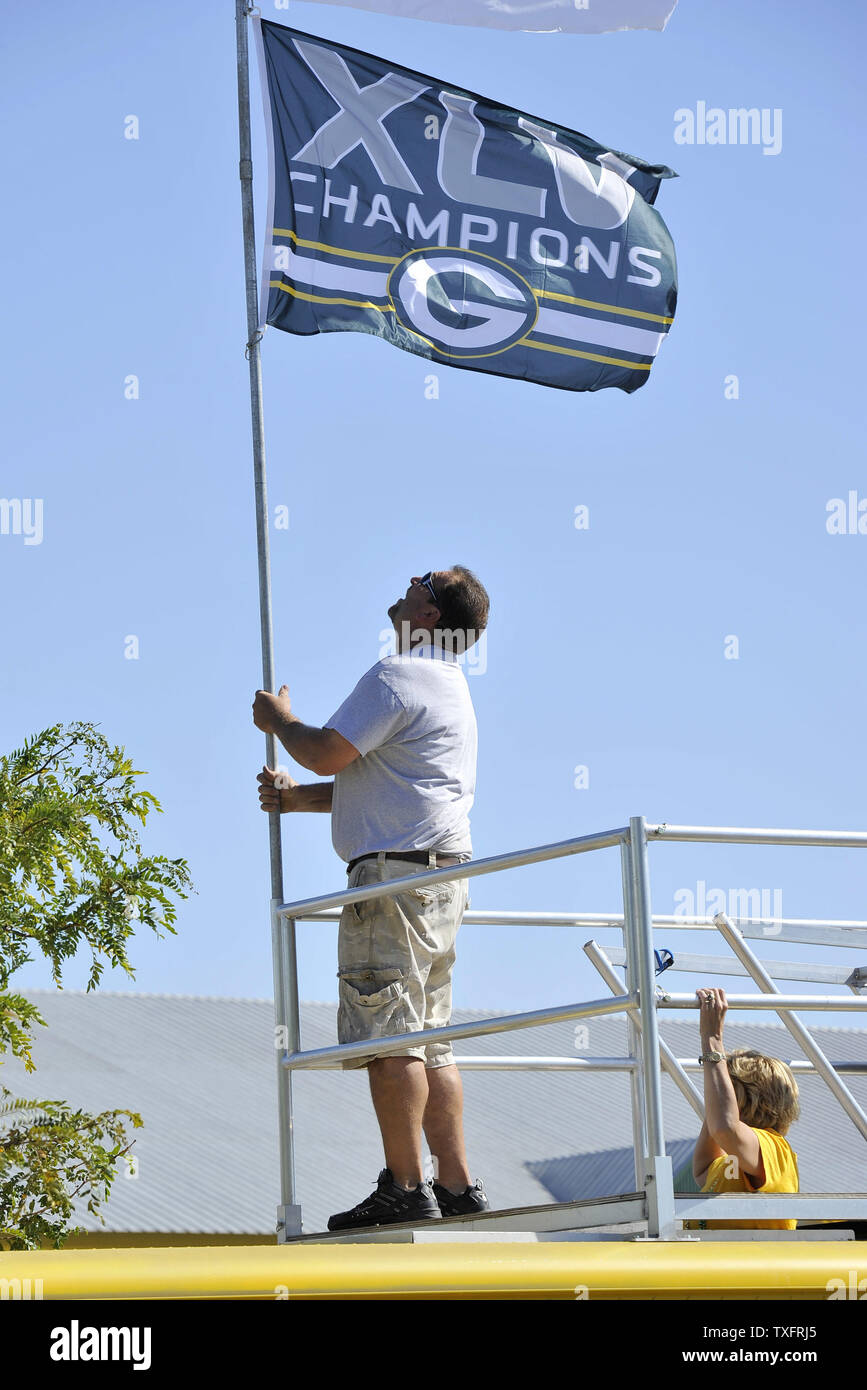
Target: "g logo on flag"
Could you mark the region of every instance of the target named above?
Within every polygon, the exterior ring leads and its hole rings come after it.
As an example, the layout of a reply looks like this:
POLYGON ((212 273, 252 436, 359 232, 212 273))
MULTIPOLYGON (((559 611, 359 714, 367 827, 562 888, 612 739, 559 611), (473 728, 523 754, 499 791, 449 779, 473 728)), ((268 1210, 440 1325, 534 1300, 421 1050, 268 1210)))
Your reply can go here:
POLYGON ((529 283, 511 267, 482 253, 449 247, 429 247, 415 250, 399 260, 388 277, 388 291, 398 323, 441 353, 451 358, 476 358, 505 352, 533 328, 539 313, 538 304, 529 283))

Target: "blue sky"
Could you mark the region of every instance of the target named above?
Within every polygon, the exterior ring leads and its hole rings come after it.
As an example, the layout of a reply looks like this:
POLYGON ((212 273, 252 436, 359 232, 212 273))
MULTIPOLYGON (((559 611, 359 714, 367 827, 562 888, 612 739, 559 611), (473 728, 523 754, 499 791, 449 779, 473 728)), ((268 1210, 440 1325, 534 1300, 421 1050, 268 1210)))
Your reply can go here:
MULTIPOLYGON (((378 655, 386 609, 415 573, 465 562, 481 576, 493 599, 485 670, 469 677, 481 731, 473 846, 477 857, 622 824, 632 815, 678 823, 859 829, 864 824, 865 535, 828 535, 828 500, 867 495, 862 443, 858 224, 863 224, 861 12, 856 6, 681 2, 666 31, 581 38, 456 29, 301 2, 263 15, 415 67, 676 170, 656 202, 679 252, 680 308, 648 384, 637 393, 572 394, 443 367, 438 401, 424 398, 428 363, 360 333, 301 339, 270 330, 263 348, 270 504, 290 507, 290 529, 272 533, 277 666, 302 719, 322 724, 378 655), (675 144, 675 111, 698 104, 782 111, 782 148, 675 144), (572 524, 579 504, 591 509, 588 531, 572 524), (576 765, 589 768, 589 789, 574 788, 576 765), (728 375, 738 376, 739 399, 725 399, 728 375)), ((3 497, 44 499, 42 544, 0 534, 3 593, 2 749, 57 721, 92 720, 130 752, 166 811, 146 831, 150 849, 189 860, 198 893, 180 908, 177 938, 134 941, 135 984, 115 971, 105 988, 215 995, 270 995, 267 828, 255 795, 264 742, 249 719, 260 663, 239 191, 233 5, 127 7, 96 0, 85 8, 16 7, 8 17, 6 185, 11 213, 3 224, 6 298, 3 497), (140 139, 124 139, 124 118, 138 116, 140 139), (127 375, 140 378, 140 399, 124 399, 127 375), (139 637, 139 659, 124 658, 127 636, 139 637)), ((780 890, 786 917, 867 918, 863 852, 672 845, 651 850, 654 909, 671 913, 679 889, 710 886, 780 890)), ((455 1003, 517 1011, 606 993, 579 948, 590 932, 464 927, 455 980, 455 1003)), ((478 881, 473 907, 608 911, 620 906, 619 860, 611 851, 478 881)), ((325 816, 284 819, 287 896, 299 898, 344 885, 325 816)), ((309 925, 299 931, 303 997, 335 998, 335 929, 309 925)), ((254 166, 260 236, 266 165, 254 72, 254 166)), ((775 945, 764 956, 859 962, 859 954, 775 945)), ((708 938, 661 930, 657 944, 718 951, 708 938)), ((37 964, 19 976, 24 987, 50 983, 37 964)), ((68 988, 86 979, 86 961, 69 967, 68 988)))

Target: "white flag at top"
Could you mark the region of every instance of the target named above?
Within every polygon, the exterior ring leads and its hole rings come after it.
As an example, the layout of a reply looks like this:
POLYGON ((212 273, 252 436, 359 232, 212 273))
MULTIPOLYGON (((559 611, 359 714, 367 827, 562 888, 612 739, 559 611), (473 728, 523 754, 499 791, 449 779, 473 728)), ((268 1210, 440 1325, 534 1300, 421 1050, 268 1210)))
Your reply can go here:
POLYGON ((314 0, 314 2, 339 5, 403 17, 442 23, 534 32, 600 33, 628 29, 662 30, 676 7, 677 0, 314 0))

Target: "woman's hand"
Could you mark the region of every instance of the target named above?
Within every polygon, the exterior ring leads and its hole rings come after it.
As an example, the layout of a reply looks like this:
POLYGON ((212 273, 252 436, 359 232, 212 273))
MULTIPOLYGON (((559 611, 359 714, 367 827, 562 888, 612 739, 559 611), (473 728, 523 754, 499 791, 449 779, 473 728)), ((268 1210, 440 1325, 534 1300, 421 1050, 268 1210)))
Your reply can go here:
POLYGON ((696 991, 700 1007, 700 1030, 702 1041, 722 1040, 724 1019, 728 1007, 724 990, 720 988, 704 987, 696 991))

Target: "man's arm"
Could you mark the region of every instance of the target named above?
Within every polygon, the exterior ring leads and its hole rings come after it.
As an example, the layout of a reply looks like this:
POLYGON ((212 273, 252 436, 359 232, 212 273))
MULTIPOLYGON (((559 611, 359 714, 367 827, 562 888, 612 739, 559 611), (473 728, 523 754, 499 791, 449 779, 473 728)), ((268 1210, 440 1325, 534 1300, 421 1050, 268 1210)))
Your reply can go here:
POLYGON ((260 808, 269 813, 278 811, 282 813, 297 812, 330 812, 332 808, 333 781, 310 784, 298 784, 285 772, 264 767, 258 776, 260 808))
POLYGON ((276 697, 263 689, 256 693, 253 708, 253 723, 264 732, 275 734, 296 762, 318 775, 328 776, 340 772, 359 756, 359 750, 334 729, 304 725, 292 712, 288 689, 284 684, 276 697))
MULTIPOLYGON (((765 1180, 761 1148, 755 1130, 741 1121, 736 1097, 726 1063, 706 1062, 703 1067, 704 1093, 706 1124, 709 1135, 727 1156, 736 1158, 742 1171, 759 1179, 758 1186, 765 1180)), ((704 1055, 712 1050, 724 1053, 723 1034, 723 1021, 727 1006, 724 989, 702 989, 697 992, 700 1002, 701 1040, 704 1055)))

